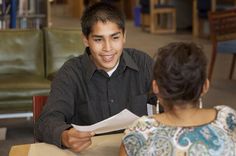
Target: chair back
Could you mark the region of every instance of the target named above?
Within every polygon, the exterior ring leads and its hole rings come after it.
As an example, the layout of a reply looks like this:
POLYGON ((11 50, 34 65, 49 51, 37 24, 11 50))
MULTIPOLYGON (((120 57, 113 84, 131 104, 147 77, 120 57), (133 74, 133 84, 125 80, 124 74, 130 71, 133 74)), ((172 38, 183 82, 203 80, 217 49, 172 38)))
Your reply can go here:
POLYGON ((43 35, 41 31, 40 30, 32 29, 13 29, 1 30, 1 25, 0 27, 0 55, 1 53, 0 62, 0 72, 1 76, 5 74, 6 75, 16 75, 18 74, 27 75, 25 74, 39 76, 44 79, 44 54, 43 35))
POLYGON ((175 33, 176 31, 176 9, 173 0, 163 0, 165 1, 157 0, 150 0, 150 32, 153 33, 175 33))
MULTIPOLYGON (((33 108, 33 120, 34 126, 39 117, 43 109, 43 107, 46 103, 48 96, 42 96, 36 95, 38 96, 33 96, 32 100, 33 108)), ((35 136, 35 127, 34 129, 34 142, 37 142, 37 140, 35 136)))
POLYGON ((210 28, 211 38, 213 42, 221 41, 234 40, 236 39, 236 8, 228 10, 215 12, 210 12, 209 15, 210 28))
POLYGON ((49 80, 53 79, 56 73, 66 61, 74 57, 76 57, 84 53, 84 49, 85 47, 83 43, 81 31, 81 29, 73 28, 45 28, 44 30, 45 36, 45 40, 46 56, 45 54, 46 60, 46 76, 49 80))
POLYGON ((216 57, 216 54, 220 52, 222 53, 226 53, 233 54, 233 58, 230 69, 229 79, 232 79, 236 60, 236 7, 232 9, 222 11, 212 12, 209 13, 210 32, 212 43, 212 55, 209 70, 208 78, 211 79, 213 71, 215 61, 216 57))
POLYGON ((33 106, 33 122, 35 123, 39 117, 42 111, 43 107, 46 103, 48 96, 43 96, 39 95, 41 96, 36 95, 38 96, 33 96, 32 102, 33 106))

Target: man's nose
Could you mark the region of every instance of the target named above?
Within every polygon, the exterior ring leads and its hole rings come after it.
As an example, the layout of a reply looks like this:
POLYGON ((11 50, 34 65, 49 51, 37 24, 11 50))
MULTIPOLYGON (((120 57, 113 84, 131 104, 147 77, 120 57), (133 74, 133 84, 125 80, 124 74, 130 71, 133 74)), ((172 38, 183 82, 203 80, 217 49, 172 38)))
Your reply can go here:
POLYGON ((106 42, 105 40, 104 46, 104 50, 109 51, 113 48, 112 47, 111 44, 109 40, 107 40, 106 42))

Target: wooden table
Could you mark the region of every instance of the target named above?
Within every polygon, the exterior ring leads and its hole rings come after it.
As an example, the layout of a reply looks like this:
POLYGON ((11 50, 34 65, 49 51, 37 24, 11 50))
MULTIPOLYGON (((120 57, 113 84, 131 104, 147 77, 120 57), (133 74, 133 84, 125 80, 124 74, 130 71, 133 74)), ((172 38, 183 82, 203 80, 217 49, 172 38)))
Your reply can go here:
POLYGON ((28 144, 23 144, 25 145, 20 145, 12 146, 10 151, 9 156, 28 156, 28 151, 29 153, 30 147, 32 145, 28 144))
POLYGON ((119 134, 105 135, 101 136, 97 136, 92 138, 92 144, 89 148, 82 152, 78 154, 79 153, 74 153, 71 151, 67 149, 61 149, 53 145, 44 143, 27 144, 21 145, 12 146, 12 147, 10 151, 9 156, 55 156, 53 155, 60 156, 78 156, 76 155, 83 156, 95 156, 93 155, 100 156, 105 156, 118 155, 121 142, 121 141, 123 134, 119 134))

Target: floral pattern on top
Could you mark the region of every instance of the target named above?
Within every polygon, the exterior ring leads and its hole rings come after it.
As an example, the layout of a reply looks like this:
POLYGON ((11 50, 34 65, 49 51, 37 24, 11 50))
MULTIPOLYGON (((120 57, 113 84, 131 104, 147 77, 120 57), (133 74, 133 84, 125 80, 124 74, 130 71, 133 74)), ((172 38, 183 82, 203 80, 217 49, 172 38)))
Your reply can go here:
POLYGON ((134 122, 134 124, 125 130, 125 134, 122 141, 125 147, 126 151, 129 156, 236 156, 236 111, 231 108, 227 106, 222 105, 220 106, 216 106, 217 114, 216 119, 210 123, 198 126, 188 127, 176 127, 163 124, 157 121, 151 116, 144 116, 134 122))

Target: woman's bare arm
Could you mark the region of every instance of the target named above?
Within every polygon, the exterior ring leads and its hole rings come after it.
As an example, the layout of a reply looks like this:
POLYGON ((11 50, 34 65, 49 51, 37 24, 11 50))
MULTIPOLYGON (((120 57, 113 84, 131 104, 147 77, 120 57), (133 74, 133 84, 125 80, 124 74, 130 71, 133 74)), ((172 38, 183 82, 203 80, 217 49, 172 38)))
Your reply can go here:
POLYGON ((120 149, 119 156, 127 156, 127 154, 124 146, 123 143, 122 143, 120 147, 120 149))

